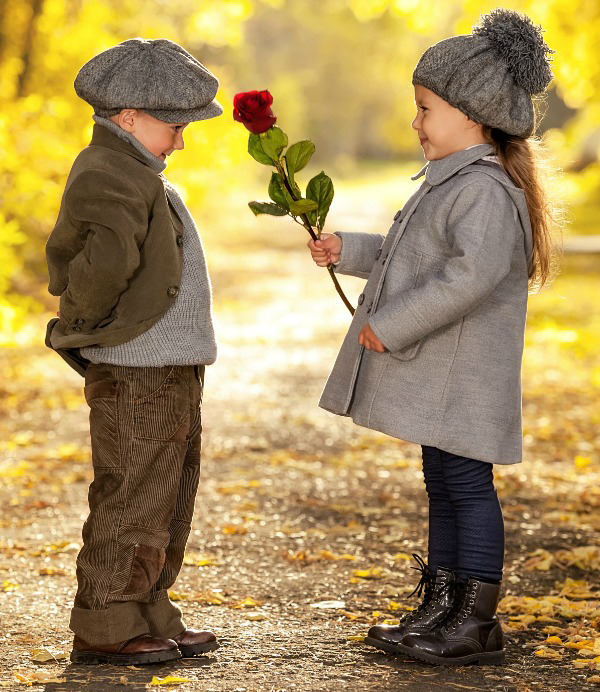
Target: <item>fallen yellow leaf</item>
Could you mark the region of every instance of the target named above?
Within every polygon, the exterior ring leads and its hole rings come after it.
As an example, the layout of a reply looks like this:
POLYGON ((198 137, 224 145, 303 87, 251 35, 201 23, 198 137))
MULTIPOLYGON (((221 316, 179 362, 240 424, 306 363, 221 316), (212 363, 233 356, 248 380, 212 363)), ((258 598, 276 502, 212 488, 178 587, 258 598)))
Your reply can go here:
POLYGON ((542 647, 542 648, 536 650, 534 653, 536 655, 543 658, 556 659, 562 659, 562 654, 555 650, 542 647))
POLYGON ((562 640, 557 636, 550 636, 546 639, 545 644, 562 646, 563 644, 562 640))
POLYGON ((173 684, 177 684, 187 682, 192 682, 192 680, 187 678, 180 677, 174 676, 168 676, 164 678, 160 678, 156 676, 153 676, 152 681, 148 684, 151 686, 155 686, 173 684))
POLYGON ((380 579, 383 575, 383 569, 379 567, 373 567, 363 570, 355 570, 353 574, 357 577, 361 579, 380 579))

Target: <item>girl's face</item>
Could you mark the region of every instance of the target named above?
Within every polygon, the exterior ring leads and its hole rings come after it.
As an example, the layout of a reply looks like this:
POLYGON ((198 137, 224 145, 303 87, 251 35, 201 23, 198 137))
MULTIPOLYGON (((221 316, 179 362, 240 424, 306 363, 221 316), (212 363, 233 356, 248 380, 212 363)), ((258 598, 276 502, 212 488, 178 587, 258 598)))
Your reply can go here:
POLYGON ((463 112, 452 106, 432 91, 420 85, 414 85, 417 114, 412 123, 412 127, 417 131, 424 155, 428 161, 437 160, 476 144, 486 143, 481 126, 468 118, 463 112))

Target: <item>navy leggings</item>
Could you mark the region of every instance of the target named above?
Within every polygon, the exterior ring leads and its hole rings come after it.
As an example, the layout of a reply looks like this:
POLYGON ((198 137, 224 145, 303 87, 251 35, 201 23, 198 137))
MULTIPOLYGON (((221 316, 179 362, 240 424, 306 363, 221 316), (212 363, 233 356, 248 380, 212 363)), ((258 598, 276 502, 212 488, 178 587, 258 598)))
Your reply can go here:
POLYGON ((428 559, 430 569, 435 572, 439 566, 454 570, 463 579, 473 576, 490 581, 500 581, 502 577, 504 550, 504 528, 502 512, 493 481, 493 466, 489 463, 455 455, 433 447, 423 446, 423 468, 427 493, 429 498, 429 536, 428 559))

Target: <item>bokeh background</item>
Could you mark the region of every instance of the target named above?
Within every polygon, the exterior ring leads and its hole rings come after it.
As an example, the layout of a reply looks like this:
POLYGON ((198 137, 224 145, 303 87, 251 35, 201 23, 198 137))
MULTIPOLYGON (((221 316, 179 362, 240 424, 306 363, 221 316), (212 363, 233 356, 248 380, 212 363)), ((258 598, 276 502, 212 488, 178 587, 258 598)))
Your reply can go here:
MULTIPOLYGON (((305 231, 290 220, 252 216, 247 201, 266 200, 270 170, 247 155, 248 132, 232 118, 232 96, 241 90, 270 89, 279 124, 292 141, 312 138, 317 153, 297 178, 301 186, 323 168, 334 180, 335 193, 325 230, 355 230, 384 233, 416 184, 409 179, 424 163, 411 123, 415 111, 410 76, 419 56, 431 43, 470 29, 496 3, 479 0, 144 0, 0 0, 0 607, 3 617, 0 687, 66 677, 55 690, 118 690, 121 680, 109 670, 85 678, 56 659, 39 664, 39 647, 69 656, 68 605, 75 591, 75 561, 92 473, 87 409, 80 377, 43 344, 46 321, 56 313, 58 300, 47 294, 44 243, 55 221, 71 162, 92 136, 92 109, 75 95, 72 83, 81 65, 103 49, 134 36, 177 40, 219 76, 224 116, 186 128, 186 149, 171 156, 165 175, 181 190, 201 230, 213 285, 219 358, 207 371, 203 415, 203 478, 185 565, 171 597, 182 602, 193 626, 209 627, 230 640, 205 666, 179 668, 198 690, 332 690, 342 682, 347 691, 462 688, 527 692, 535 688, 581 692, 600 682, 600 310, 600 60, 600 5, 597 0, 537 0, 503 3, 541 23, 553 54, 555 80, 540 113, 551 203, 563 208, 564 253, 556 280, 530 299, 523 371, 524 463, 495 470, 508 533, 502 612, 510 663, 503 672, 428 670, 368 652, 359 640, 371 624, 411 608, 404 599, 416 585, 409 554, 427 551, 427 508, 418 447, 357 426, 317 408, 319 395, 351 319, 325 272, 310 261, 305 231)), ((353 303, 365 282, 339 277, 353 303)), ((144 689, 151 674, 126 671, 144 689)))
MULTIPOLYGON (((371 220, 376 231, 403 202, 409 188, 406 175, 419 167, 422 155, 410 124, 414 110, 410 75, 419 56, 431 43, 456 33, 468 33, 480 14, 495 8, 495 2, 468 0, 227 0, 208 3, 168 0, 0 0, 0 337, 5 344, 26 341, 33 333, 25 326, 31 317, 54 305, 45 294, 44 242, 55 221, 64 184, 72 159, 89 140, 92 126, 90 107, 75 95, 72 84, 79 67, 97 53, 134 35, 150 38, 167 37, 180 43, 218 74, 222 85, 219 97, 226 109, 223 117, 188 128, 186 154, 173 157, 167 173, 183 190, 202 227, 210 250, 219 251, 221 238, 243 244, 247 228, 257 228, 244 204, 248 199, 265 197, 266 173, 246 153, 246 131, 231 119, 231 101, 237 91, 268 88, 275 97, 275 113, 291 141, 309 137, 318 146, 312 169, 326 168, 341 194, 332 211, 352 219, 371 220), (345 189, 355 203, 351 215, 342 203, 345 189)), ((549 152, 552 167, 564 171, 553 196, 559 196, 569 207, 569 235, 597 234, 600 209, 600 63, 596 57, 600 34, 600 9, 596 0, 539 0, 504 3, 506 7, 526 12, 545 29, 547 42, 556 52, 553 59, 555 78, 546 101, 540 131, 549 152)), ((279 224, 276 232, 296 232, 296 227, 279 224)))

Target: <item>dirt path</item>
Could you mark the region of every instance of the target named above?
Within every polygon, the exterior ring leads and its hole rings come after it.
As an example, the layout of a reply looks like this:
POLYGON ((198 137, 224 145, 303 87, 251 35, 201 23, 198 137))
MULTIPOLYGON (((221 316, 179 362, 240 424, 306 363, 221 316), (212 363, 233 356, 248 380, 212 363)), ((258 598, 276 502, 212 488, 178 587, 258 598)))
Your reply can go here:
MULTIPOLYGON (((223 647, 209 657, 136 670, 33 662, 32 651, 44 648, 55 654, 71 651, 67 612, 75 590, 74 567, 90 478, 87 412, 79 379, 51 353, 36 346, 1 353, 1 431, 0 610, 2 614, 0 687, 17 690, 34 676, 59 680, 42 684, 44 690, 144 690, 154 676, 180 676, 190 681, 171 685, 182 690, 257 692, 294 691, 472 690, 572 692, 599 688, 592 682, 600 650, 598 585, 600 478, 592 413, 595 392, 581 384, 587 376, 573 368, 568 378, 557 363, 554 378, 547 367, 529 362, 525 397, 527 464, 500 471, 497 478, 506 515, 507 543, 504 620, 507 625, 507 666, 445 670, 381 654, 357 641, 374 622, 402 614, 416 580, 409 557, 412 552, 426 553, 426 507, 417 447, 375 434, 317 409, 316 402, 349 318, 324 277, 307 262, 296 237, 279 235, 274 249, 264 252, 258 231, 243 247, 215 254, 213 269, 221 345, 219 362, 208 370, 204 411, 203 479, 186 563, 175 589, 190 625, 215 629, 223 647), (554 633, 562 644, 543 644, 554 633)), ((533 311, 534 347, 541 359, 553 356, 543 313, 533 311)), ((585 330, 589 306, 583 297, 579 312, 585 330)), ((360 282, 344 280, 350 296, 359 293, 360 282)), ((586 350, 577 366, 585 368, 586 350)), ((571 290, 583 296, 580 283, 571 290)))

